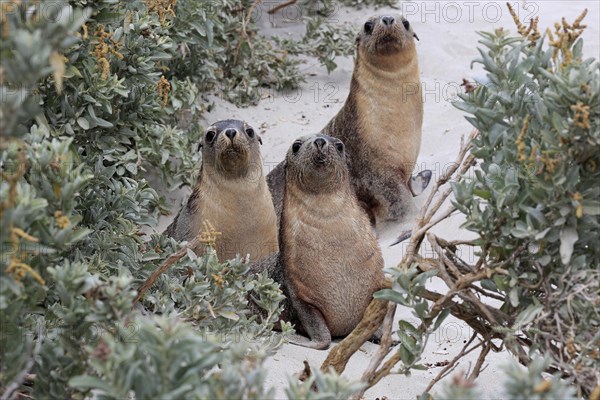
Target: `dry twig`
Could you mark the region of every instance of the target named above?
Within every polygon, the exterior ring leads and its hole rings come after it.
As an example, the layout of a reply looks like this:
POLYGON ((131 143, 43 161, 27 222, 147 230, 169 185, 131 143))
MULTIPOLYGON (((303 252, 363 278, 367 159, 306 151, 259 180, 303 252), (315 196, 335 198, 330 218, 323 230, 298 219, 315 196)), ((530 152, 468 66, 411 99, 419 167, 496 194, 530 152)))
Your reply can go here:
MULTIPOLYGON (((396 309, 396 304, 388 301, 387 310, 383 323, 383 335, 381 339, 379 350, 371 360, 368 367, 364 372, 361 378, 362 382, 368 382, 369 387, 375 384, 380 380, 382 376, 377 374, 378 373, 377 368, 389 353, 392 347, 392 332, 393 320, 396 309)), ((366 389, 366 387, 352 397, 356 399, 361 399, 366 389)))
MULTIPOLYGON (((365 315, 357 327, 351 333, 329 352, 327 357, 321 366, 321 371, 327 371, 332 367, 339 375, 343 372, 350 358, 366 341, 370 339, 381 325, 387 312, 387 301, 381 300, 373 300, 366 309, 365 315)), ((391 288, 391 280, 385 280, 382 288, 391 288)))
POLYGON ((485 342, 480 342, 468 349, 468 347, 474 340, 477 336, 477 333, 474 333, 470 339, 463 347, 459 353, 440 371, 436 377, 432 379, 427 387, 424 392, 429 392, 434 385, 452 372, 459 364, 460 359, 467 355, 482 345, 485 342))
POLYGON ((233 65, 237 64, 238 56, 239 58, 239 53, 244 42, 247 42, 250 47, 252 47, 249 36, 247 32, 247 27, 250 22, 250 20, 255 9, 263 0, 254 0, 254 1, 248 10, 242 21, 241 32, 241 37, 236 47, 234 56, 234 60, 233 65))
POLYGON ((187 254, 188 250, 196 248, 200 244, 204 244, 215 248, 216 239, 221 233, 216 231, 210 222, 205 221, 204 224, 205 230, 185 246, 167 258, 164 263, 151 274, 140 288, 136 297, 133 302, 134 305, 140 300, 148 289, 153 286, 157 279, 175 263, 187 254))
POLYGON ((274 7, 267 12, 271 15, 274 14, 280 10, 296 3, 298 1, 296 0, 288 0, 274 7))

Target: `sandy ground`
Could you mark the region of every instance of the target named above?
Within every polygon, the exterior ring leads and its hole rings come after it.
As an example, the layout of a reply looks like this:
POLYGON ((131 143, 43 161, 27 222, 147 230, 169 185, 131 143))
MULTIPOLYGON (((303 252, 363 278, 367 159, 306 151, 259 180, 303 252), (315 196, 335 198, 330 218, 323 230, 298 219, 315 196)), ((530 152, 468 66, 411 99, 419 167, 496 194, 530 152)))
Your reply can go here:
MULTIPOLYGON (((461 112, 450 104, 458 90, 462 78, 484 78, 484 73, 477 67, 470 69, 470 61, 477 57, 477 31, 490 31, 501 26, 516 31, 504 2, 465 2, 404 1, 400 10, 409 20, 420 39, 417 45, 420 62, 425 104, 425 113, 422 144, 417 169, 432 169, 435 178, 455 159, 462 135, 467 135, 471 129, 461 112)), ((212 111, 205 116, 207 125, 220 119, 233 118, 246 120, 256 128, 262 128, 263 142, 262 152, 267 172, 283 159, 288 148, 296 137, 317 132, 336 114, 346 98, 353 67, 352 58, 341 58, 337 60, 339 67, 330 75, 312 59, 303 66, 307 81, 296 91, 285 93, 273 92, 257 106, 241 109, 216 97, 209 99, 216 104, 212 111)), ((564 16, 571 23, 585 7, 590 12, 585 20, 590 25, 584 34, 585 54, 598 59, 600 51, 598 25, 600 18, 600 7, 598 1, 550 1, 526 2, 510 1, 517 6, 522 20, 539 15, 541 31, 564 16)), ((283 389, 291 375, 301 370, 303 361, 307 360, 313 368, 317 368, 327 355, 327 351, 317 351, 291 345, 285 345, 265 363, 269 372, 267 384, 276 389, 277 398, 286 398, 283 389)), ((464 322, 449 317, 436 334, 431 336, 422 361, 427 364, 453 359, 472 332, 464 322)), ((387 377, 366 393, 365 398, 415 399, 439 371, 439 367, 424 371, 415 371, 411 376, 395 375, 387 377)), ((476 383, 486 399, 502 399, 503 368, 512 358, 506 353, 488 355, 488 365, 476 383)), ((258 22, 265 34, 284 36, 302 34, 305 25, 298 20, 299 8, 293 7, 273 19, 262 10, 257 14, 258 22)), ((387 268, 393 267, 401 260, 403 249, 401 245, 390 248, 389 245, 399 232, 410 227, 410 222, 386 228, 379 236, 387 268)), ((366 9, 360 10, 341 8, 331 17, 336 21, 352 23, 358 31, 368 15, 399 11, 366 9)), ((346 369, 345 376, 351 379, 359 379, 371 356, 378 347, 368 342, 352 359, 346 369)), ((453 217, 435 230, 439 235, 446 238, 466 237, 467 233, 459 228, 461 221, 460 217, 453 217)), ((176 210, 190 191, 182 190, 167 195, 176 210)), ((454 373, 465 372, 478 355, 474 354, 465 358, 454 373)), ((399 308, 395 318, 417 321, 408 310, 399 308)), ((444 290, 444 284, 434 280, 430 285, 437 290, 444 290)), ((161 220, 159 230, 167 226, 172 217, 161 220)), ((415 199, 415 211, 423 199, 422 195, 415 199)))

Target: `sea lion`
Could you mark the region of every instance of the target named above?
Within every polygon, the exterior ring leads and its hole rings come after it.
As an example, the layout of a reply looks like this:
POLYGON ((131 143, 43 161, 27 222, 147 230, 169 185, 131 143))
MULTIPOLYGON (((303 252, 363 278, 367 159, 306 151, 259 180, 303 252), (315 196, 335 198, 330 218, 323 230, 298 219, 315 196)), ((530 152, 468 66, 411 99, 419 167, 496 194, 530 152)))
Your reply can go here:
MULTIPOLYGON (((400 220, 412 205, 411 192, 415 195, 420 194, 429 183, 431 171, 424 171, 411 179, 412 172, 420 149, 423 114, 423 104, 418 62, 415 44, 416 35, 406 19, 399 16, 383 15, 368 19, 356 40, 356 58, 349 94, 343 107, 324 129, 322 133, 341 139, 347 148, 351 184, 359 200, 374 222, 400 220)), ((281 162, 266 178, 272 193, 277 214, 280 215, 284 182, 283 177, 284 166, 281 162)))
POLYGON ((259 146, 261 139, 252 127, 245 122, 237 120, 225 120, 216 123, 208 128, 200 145, 202 149, 202 165, 198 180, 187 202, 170 226, 166 229, 165 234, 179 240, 191 240, 203 230, 203 222, 208 221, 221 233, 216 242, 216 254, 221 261, 235 258, 238 253, 244 258, 247 254, 252 262, 277 251, 277 219, 274 209, 272 199, 265 180, 259 146))
POLYGON ((267 270, 270 276, 280 284, 286 298, 282 320, 294 323, 298 332, 307 334, 310 338, 300 337, 292 342, 309 348, 322 349, 329 347, 332 337, 347 336, 360 321, 375 292, 380 289, 384 278, 383 269, 384 263, 381 251, 369 221, 351 188, 344 144, 338 139, 321 134, 297 138, 287 153, 284 174, 285 183, 279 234, 279 253, 250 266, 251 274, 267 270))

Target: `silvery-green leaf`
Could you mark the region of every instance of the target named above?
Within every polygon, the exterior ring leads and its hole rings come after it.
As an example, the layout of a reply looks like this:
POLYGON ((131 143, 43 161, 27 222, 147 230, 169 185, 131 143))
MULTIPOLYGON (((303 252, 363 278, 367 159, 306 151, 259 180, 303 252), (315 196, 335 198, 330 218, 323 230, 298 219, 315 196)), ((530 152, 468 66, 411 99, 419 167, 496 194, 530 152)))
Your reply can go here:
POLYGON ((560 250, 561 260, 564 265, 568 264, 571 258, 573 252, 574 246, 578 239, 578 234, 576 229, 572 227, 564 227, 560 233, 560 250))

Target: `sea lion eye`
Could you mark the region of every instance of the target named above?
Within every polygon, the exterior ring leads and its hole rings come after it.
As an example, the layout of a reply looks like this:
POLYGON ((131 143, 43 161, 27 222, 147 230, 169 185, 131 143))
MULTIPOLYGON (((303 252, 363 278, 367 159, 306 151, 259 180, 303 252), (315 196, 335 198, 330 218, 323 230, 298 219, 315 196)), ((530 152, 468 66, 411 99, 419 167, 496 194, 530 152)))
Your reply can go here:
POLYGON ((294 154, 298 152, 302 145, 302 143, 300 142, 295 142, 292 146, 292 151, 294 154))
POLYGON ((208 130, 206 134, 206 142, 208 143, 212 143, 216 135, 216 132, 211 130, 208 130))
POLYGON ((407 31, 410 27, 410 24, 408 20, 404 19, 402 21, 403 25, 407 31))
POLYGON ((253 138, 255 134, 254 130, 252 128, 248 128, 247 130, 246 128, 246 134, 251 138, 253 138))
POLYGON ((367 21, 364 26, 364 29, 365 33, 369 34, 372 33, 373 29, 373 22, 371 21, 367 21))
POLYGON ((343 153, 344 151, 344 144, 341 142, 337 142, 335 145, 335 146, 338 151, 338 152, 343 153))

